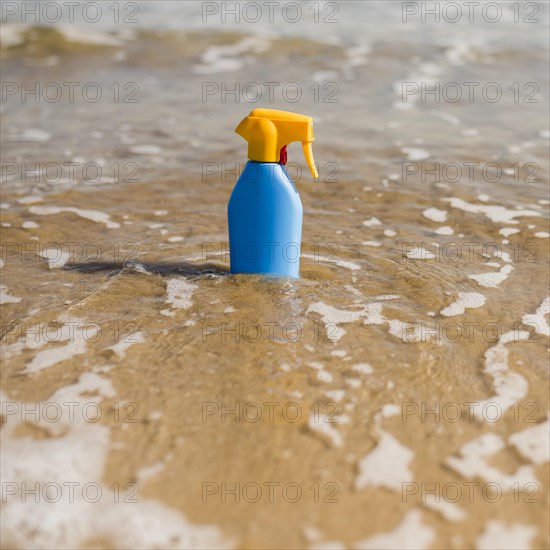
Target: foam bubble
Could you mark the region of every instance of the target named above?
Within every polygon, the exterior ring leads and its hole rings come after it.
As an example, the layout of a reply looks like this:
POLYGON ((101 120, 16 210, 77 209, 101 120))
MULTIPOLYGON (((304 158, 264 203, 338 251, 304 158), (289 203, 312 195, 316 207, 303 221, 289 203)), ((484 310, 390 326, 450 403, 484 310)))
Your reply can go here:
POLYGON ((22 298, 10 295, 8 290, 7 286, 3 285, 0 285, 0 304, 18 303, 21 302, 22 298))
POLYGON ((538 531, 534 526, 522 524, 514 524, 510 525, 498 520, 489 520, 486 525, 484 532, 476 538, 476 550, 507 550, 511 549, 518 550, 529 550, 531 547, 531 541, 538 531))
POLYGON ((308 426, 311 431, 329 445, 333 447, 339 448, 343 446, 343 440, 342 436, 335 426, 338 425, 331 421, 330 415, 326 415, 322 413, 318 415, 310 415, 308 422, 308 426))
POLYGON ((183 279, 178 279, 172 278, 167 283, 167 296, 166 303, 171 304, 173 308, 180 309, 188 309, 193 305, 192 298, 193 294, 198 287, 198 286, 183 279))
POLYGON ((393 550, 397 548, 404 550, 424 550, 430 548, 436 536, 433 528, 422 523, 422 516, 420 511, 414 509, 407 512, 399 524, 391 532, 377 534, 369 538, 355 544, 354 547, 359 550, 393 550))
POLYGON ((357 491, 369 487, 385 487, 392 490, 398 491, 402 490, 403 483, 412 481, 414 478, 413 473, 410 471, 409 466, 414 456, 414 452, 400 443, 397 439, 387 432, 382 431, 376 448, 359 461, 358 465, 359 473, 355 481, 355 487, 357 491))
POLYGON ((440 313, 445 316, 454 316, 463 314, 467 308, 478 308, 484 305, 486 301, 486 297, 481 294, 473 292, 459 292, 457 301, 444 308, 440 313))
POLYGON ((486 433, 463 445, 460 450, 461 457, 448 457, 446 463, 465 478, 473 478, 478 477, 486 481, 498 484, 503 491, 513 491, 513 485, 519 483, 522 488, 526 484, 536 483, 533 466, 527 465, 519 466, 515 472, 508 474, 490 465, 490 458, 507 447, 501 437, 493 433, 486 433))
POLYGON ((475 416, 480 420, 488 420, 483 412, 483 406, 490 404, 495 404, 499 406, 502 411, 518 402, 527 395, 528 387, 527 380, 522 376, 516 373, 510 371, 508 363, 508 351, 506 347, 507 343, 528 339, 530 334, 526 331, 519 331, 516 330, 503 333, 496 345, 489 348, 485 353, 485 365, 484 372, 492 377, 496 394, 488 399, 479 401, 472 409, 475 416))
POLYGON ((32 221, 26 221, 22 223, 22 228, 27 229, 35 229, 40 227, 36 222, 32 221))
POLYGON ((374 372, 372 366, 367 363, 357 363, 359 364, 352 365, 351 369, 356 372, 358 372, 362 374, 371 374, 374 372))
POLYGON ((436 257, 434 256, 436 255, 422 247, 421 247, 408 252, 407 253, 407 257, 411 259, 419 259, 423 260, 432 259, 436 257))
POLYGON ((447 218, 447 211, 446 211, 431 207, 423 211, 423 216, 428 219, 435 222, 445 222, 447 218))
POLYGON ((381 225, 381 223, 379 219, 375 217, 372 217, 367 220, 363 221, 363 225, 369 227, 377 226, 381 225))
POLYGON ((509 274, 513 271, 513 266, 507 265, 501 268, 499 272, 493 272, 481 274, 468 275, 468 278, 474 280, 481 286, 489 288, 495 288, 499 286, 502 282, 508 278, 509 274))
POLYGON ((70 359, 75 356, 83 354, 87 348, 87 332, 77 327, 83 327, 86 323, 77 318, 65 318, 59 332, 59 341, 69 341, 66 345, 52 347, 39 351, 26 366, 25 373, 35 373, 54 366, 63 361, 70 359))
POLYGON ((498 233, 507 238, 508 237, 514 234, 516 234, 520 232, 520 230, 515 228, 501 228, 498 233))
POLYGON ((143 332, 136 332, 120 340, 115 344, 109 348, 114 351, 119 358, 124 358, 126 354, 126 350, 130 347, 136 344, 143 343, 145 340, 143 332))
POLYGON ((70 258, 70 253, 54 248, 47 247, 40 254, 40 256, 48 260, 48 265, 50 269, 54 269, 63 267, 70 258))
POLYGON ((550 424, 547 419, 546 422, 542 422, 534 426, 515 433, 509 437, 508 442, 515 446, 521 455, 526 459, 537 465, 542 465, 550 460, 550 424))
POLYGON ((442 515, 443 518, 449 521, 455 522, 456 521, 461 521, 466 518, 466 514, 464 510, 452 502, 438 497, 438 495, 426 492, 424 496, 423 504, 428 508, 442 515))
POLYGON ((527 314, 523 316, 522 320, 523 324, 534 327, 535 331, 541 334, 546 336, 550 336, 550 327, 548 322, 545 317, 550 314, 550 297, 547 297, 541 304, 534 314, 527 314))
POLYGON ((430 157, 430 153, 424 149, 408 147, 403 147, 400 151, 407 155, 407 161, 417 161, 424 160, 430 157))

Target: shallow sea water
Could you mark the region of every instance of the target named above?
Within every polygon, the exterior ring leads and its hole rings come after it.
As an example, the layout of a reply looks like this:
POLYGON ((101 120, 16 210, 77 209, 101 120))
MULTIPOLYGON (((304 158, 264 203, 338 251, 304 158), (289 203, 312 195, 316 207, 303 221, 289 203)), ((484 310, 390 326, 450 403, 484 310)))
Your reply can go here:
POLYGON ((2 99, 2 267, 2 546, 6 548, 542 548, 548 547, 549 192, 548 183, 548 8, 539 3, 538 24, 466 25, 402 23, 401 3, 341 2, 335 25, 302 21, 296 25, 201 23, 201 3, 139 2, 139 24, 23 26, 12 20, 2 28, 2 79, 16 84, 19 91, 2 99), (305 204, 300 281, 229 275, 226 207, 236 176, 246 161, 246 144, 232 130, 251 109, 260 105, 304 113, 314 117, 319 182, 311 181, 298 146, 289 146, 289 168, 305 204), (502 100, 421 101, 420 93, 402 101, 402 83, 498 83, 502 100), (77 82, 74 101, 33 101, 20 94, 22 85, 77 82), (264 100, 256 103, 207 90, 259 84, 264 100), (81 89, 92 81, 104 94, 96 103, 83 99, 81 89), (293 82, 303 91, 296 103, 281 94, 282 85, 293 82), (271 104, 264 82, 280 82, 271 104), (523 101, 535 90, 536 104, 523 101))

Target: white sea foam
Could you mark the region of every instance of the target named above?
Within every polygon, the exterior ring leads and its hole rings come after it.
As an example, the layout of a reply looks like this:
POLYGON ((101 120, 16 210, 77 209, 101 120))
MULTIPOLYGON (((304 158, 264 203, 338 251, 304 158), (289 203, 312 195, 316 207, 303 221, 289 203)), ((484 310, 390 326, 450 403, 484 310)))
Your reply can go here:
POLYGON ((103 46, 119 46, 123 45, 123 41, 119 38, 106 32, 84 28, 82 26, 76 27, 74 25, 64 24, 57 24, 55 29, 63 34, 65 39, 69 42, 83 44, 103 46))
POLYGON ((381 225, 381 223, 379 219, 375 217, 372 217, 367 220, 363 221, 363 225, 369 227, 377 226, 381 225))
POLYGON ((522 319, 523 324, 534 327, 537 333, 547 336, 550 336, 550 326, 546 318, 550 313, 550 296, 543 301, 534 314, 525 314, 522 319))
POLYGON ((166 466, 166 462, 159 462, 139 469, 136 476, 139 483, 143 483, 150 478, 153 477, 164 470, 166 466))
POLYGON ((422 523, 422 516, 420 511, 414 509, 407 512, 399 524, 390 532, 376 534, 369 538, 359 542, 353 546, 358 550, 393 550, 398 548, 401 550, 424 550, 430 548, 436 536, 434 529, 431 527, 422 523))
POLYGON ((322 302, 317 302, 309 306, 307 313, 313 312, 320 315, 326 328, 328 338, 334 342, 338 341, 347 331, 339 326, 341 324, 354 322, 363 319, 363 323, 367 325, 376 324, 381 325, 388 324, 388 332, 403 341, 412 342, 417 342, 422 340, 423 336, 418 325, 395 319, 387 319, 382 313, 382 303, 376 302, 360 306, 360 309, 350 310, 342 310, 326 304, 322 302))
POLYGON ((111 221, 109 215, 101 211, 80 209, 73 207, 43 206, 32 206, 28 209, 30 213, 38 215, 52 215, 64 212, 70 212, 89 220, 105 224, 109 228, 119 228, 121 224, 111 221))
POLYGON ((451 124, 456 126, 461 124, 461 120, 457 117, 446 112, 445 112, 433 110, 429 112, 431 113, 430 114, 435 117, 445 121, 451 124))
POLYGON ((0 285, 0 304, 18 303, 21 302, 22 298, 15 296, 12 295, 7 292, 9 292, 7 286, 3 285, 0 285))
POLYGON ((483 306, 486 302, 486 297, 481 294, 473 292, 459 292, 457 301, 442 309, 440 313, 445 316, 454 316, 463 314, 467 308, 478 308, 483 306))
POLYGON ((454 231, 452 227, 448 226, 442 226, 438 228, 434 231, 434 232, 439 235, 453 235, 454 233, 454 231))
POLYGON ((172 278, 167 283, 167 296, 166 303, 170 304, 173 308, 180 309, 189 309, 193 304, 192 297, 198 286, 183 279, 172 278))
POLYGON ((308 426, 311 431, 330 446, 338 448, 343 446, 343 440, 342 436, 335 426, 339 425, 331 421, 330 415, 321 414, 317 415, 311 414, 308 421, 308 426))
POLYGON ((423 211, 423 216, 428 219, 435 222, 445 222, 447 218, 447 211, 431 207, 423 211))
MULTIPOLYGON (((388 418, 402 414, 402 408, 398 405, 393 403, 389 403, 383 405, 379 413, 375 417, 375 421, 379 423, 382 418, 388 418)), ((393 383, 391 380, 388 384, 388 388, 393 388, 393 383)))
POLYGON ((27 229, 35 229, 40 227, 36 222, 32 221, 24 221, 22 224, 22 228, 27 229))
POLYGON ((329 383, 333 381, 333 377, 332 374, 325 370, 320 370, 317 374, 317 379, 322 382, 329 383))
POLYGON ((537 483, 534 470, 531 465, 521 465, 514 473, 505 473, 490 464, 490 458, 507 447, 501 437, 493 433, 485 433, 477 438, 464 444, 460 450, 461 457, 449 456, 446 461, 449 466, 466 478, 473 478, 478 477, 488 482, 496 483, 503 491, 513 491, 513 486, 518 483, 522 487, 529 484, 537 483))
POLYGON ((52 269, 60 268, 64 266, 70 258, 70 254, 69 253, 56 248, 46 247, 40 254, 40 256, 47 259, 49 268, 52 269))
POLYGON ((130 152, 141 155, 157 155, 162 153, 162 148, 156 145, 136 145, 130 148, 130 152))
POLYGON ((370 365, 366 363, 360 363, 352 365, 351 369, 356 372, 363 374, 372 374, 374 371, 371 365, 370 365))
POLYGON ((502 228, 499 230, 499 234, 500 234, 507 238, 508 237, 514 234, 516 234, 520 232, 520 230, 515 228, 502 228))
POLYGON ((361 459, 358 465, 359 472, 355 482, 355 487, 357 491, 368 487, 384 487, 396 491, 401 491, 404 483, 413 481, 414 476, 409 467, 414 456, 414 452, 400 443, 394 436, 386 432, 382 431, 376 448, 361 459))
POLYGON ((508 209, 499 205, 484 205, 469 203, 460 198, 452 197, 442 199, 442 200, 450 203, 452 207, 471 213, 481 213, 495 223, 506 223, 515 224, 520 223, 514 218, 528 216, 540 216, 540 213, 532 210, 522 209, 508 209))
POLYGON ((542 465, 550 460, 550 426, 549 419, 533 426, 520 431, 513 434, 508 438, 508 442, 515 446, 521 455, 526 459, 537 465, 542 465))
POLYGON ((58 341, 63 342, 67 341, 66 345, 60 346, 58 345, 47 348, 38 352, 27 365, 25 371, 26 373, 33 374, 56 365, 61 362, 70 359, 75 356, 85 353, 87 346, 87 340, 95 336, 82 329, 86 324, 82 319, 67 317, 68 318, 61 317, 59 320, 63 323, 58 332, 58 341))
POLYGON ((233 71, 241 69, 245 66, 245 59, 241 54, 258 54, 266 51, 270 48, 271 43, 268 39, 257 36, 249 36, 234 44, 218 46, 211 46, 204 51, 200 57, 201 63, 193 66, 192 71, 197 74, 212 74, 233 71))
POLYGON ((467 517, 466 512, 456 504, 448 500, 442 499, 437 495, 427 492, 424 496, 423 503, 426 507, 440 514, 445 519, 452 522, 461 521, 467 517))
POLYGON ((468 41, 453 41, 452 45, 446 48, 444 53, 445 57, 450 65, 461 66, 476 61, 476 57, 477 57, 475 45, 468 41))
POLYGON ((48 142, 51 138, 51 134, 48 132, 40 129, 32 128, 29 128, 22 131, 24 132, 8 137, 12 141, 37 142, 48 142))
POLYGON ((407 252, 407 257, 411 259, 419 259, 424 260, 431 259, 435 258, 435 254, 429 251, 423 247, 418 247, 411 251, 407 252))
POLYGON ((430 157, 430 153, 424 149, 409 147, 403 147, 400 151, 407 155, 407 161, 417 161, 424 160, 430 157))
POLYGON ((327 337, 333 341, 337 341, 347 332, 337 325, 344 323, 354 322, 360 319, 364 314, 364 310, 341 310, 332 306, 325 304, 322 302, 318 302, 310 305, 307 311, 308 313, 312 312, 317 313, 321 316, 327 331, 327 337))
MULTIPOLYGON (((345 268, 352 270, 362 270, 361 266, 357 263, 335 257, 327 257, 329 256, 321 258, 325 262, 332 263, 345 268)), ((318 261, 321 259, 318 255, 303 253, 302 252, 301 257, 311 259, 318 261)))
POLYGON ((513 267, 510 265, 506 265, 501 268, 499 272, 492 272, 480 274, 468 275, 468 278, 474 280, 481 286, 488 288, 496 288, 504 281, 508 278, 509 274, 513 271, 513 267))
POLYGON ((330 81, 336 79, 339 75, 337 71, 330 70, 327 70, 323 71, 318 71, 314 72, 312 76, 312 80, 313 82, 317 82, 330 81))
POLYGON ((500 410, 504 410, 518 402, 527 395, 528 387, 527 381, 524 377, 509 370, 508 359, 509 354, 506 344, 528 339, 530 334, 526 331, 520 331, 514 330, 501 335, 499 342, 485 351, 485 363, 484 372, 492 377, 496 394, 488 399, 477 402, 472 408, 473 414, 481 421, 487 420, 486 416, 483 411, 486 404, 495 404, 499 406, 500 410))
POLYGON ((484 531, 476 539, 476 550, 531 550, 531 541, 537 532, 537 528, 531 525, 519 524, 508 524, 498 520, 489 520, 486 525, 484 531))
MULTIPOLYGON (((58 500, 25 498, 20 493, 7 497, 2 507, 1 535, 4 543, 16 547, 28 547, 30 540, 35 548, 82 548, 92 540, 109 541, 109 546, 115 548, 230 548, 235 543, 224 537, 216 527, 191 525, 179 512, 159 502, 129 493, 121 487, 119 500, 115 500, 113 490, 102 482, 110 447, 109 427, 100 423, 87 421, 90 413, 84 414, 88 404, 94 404, 116 395, 110 381, 93 373, 84 373, 75 384, 61 388, 39 405, 38 410, 43 410, 46 403, 66 403, 75 405, 60 408, 62 415, 56 423, 41 421, 39 426, 52 437, 39 438, 17 436, 15 431, 20 424, 20 417, 7 415, 1 434, 3 450, 0 456, 1 464, 2 488, 9 482, 20 488, 23 482, 29 487, 44 487, 48 484, 55 484, 63 489, 58 500), (91 483, 102 497, 93 501, 82 488, 91 483), (74 484, 71 493, 67 483, 74 484)), ((29 406, 21 401, 19 411, 29 406)), ((33 422, 33 417, 27 415, 26 422, 33 422)))
POLYGON ((28 26, 23 24, 9 23, 2 20, 2 31, 0 34, 0 43, 2 47, 7 48, 19 45, 24 43, 24 33, 28 30, 28 26))
POLYGON ((43 201, 43 197, 36 195, 29 195, 21 198, 16 201, 20 204, 32 204, 36 203, 41 202, 43 201))
POLYGON ((339 389, 341 390, 329 390, 324 393, 328 397, 332 400, 339 403, 340 402, 345 398, 346 394, 346 390, 345 390, 339 389))
POLYGON ((113 350, 119 358, 124 358, 126 354, 126 350, 132 346, 136 344, 144 343, 145 340, 143 332, 139 331, 125 337, 120 340, 113 345, 109 349, 113 350))

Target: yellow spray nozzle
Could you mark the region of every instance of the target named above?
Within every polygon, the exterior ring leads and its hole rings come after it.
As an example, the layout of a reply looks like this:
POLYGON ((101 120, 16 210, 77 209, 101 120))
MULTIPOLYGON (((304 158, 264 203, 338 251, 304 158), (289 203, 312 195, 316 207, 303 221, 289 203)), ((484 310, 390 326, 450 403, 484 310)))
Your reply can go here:
POLYGON ((253 161, 264 162, 279 162, 281 157, 281 150, 292 142, 301 141, 303 150, 307 164, 314 178, 318 179, 318 173, 314 161, 312 149, 312 144, 314 140, 313 129, 313 121, 311 117, 295 113, 280 110, 259 108, 251 111, 247 117, 242 120, 234 131, 248 141, 248 158, 253 161))

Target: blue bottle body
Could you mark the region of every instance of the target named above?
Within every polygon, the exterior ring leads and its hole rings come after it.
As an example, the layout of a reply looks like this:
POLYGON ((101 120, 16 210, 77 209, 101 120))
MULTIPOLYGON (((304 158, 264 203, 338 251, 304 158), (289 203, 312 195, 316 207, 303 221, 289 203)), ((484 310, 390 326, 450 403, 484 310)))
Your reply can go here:
POLYGON ((275 163, 248 161, 232 193, 228 206, 228 215, 231 273, 245 273, 268 274, 298 278, 300 256, 303 210, 302 205, 297 189, 288 176, 283 165, 275 163))

